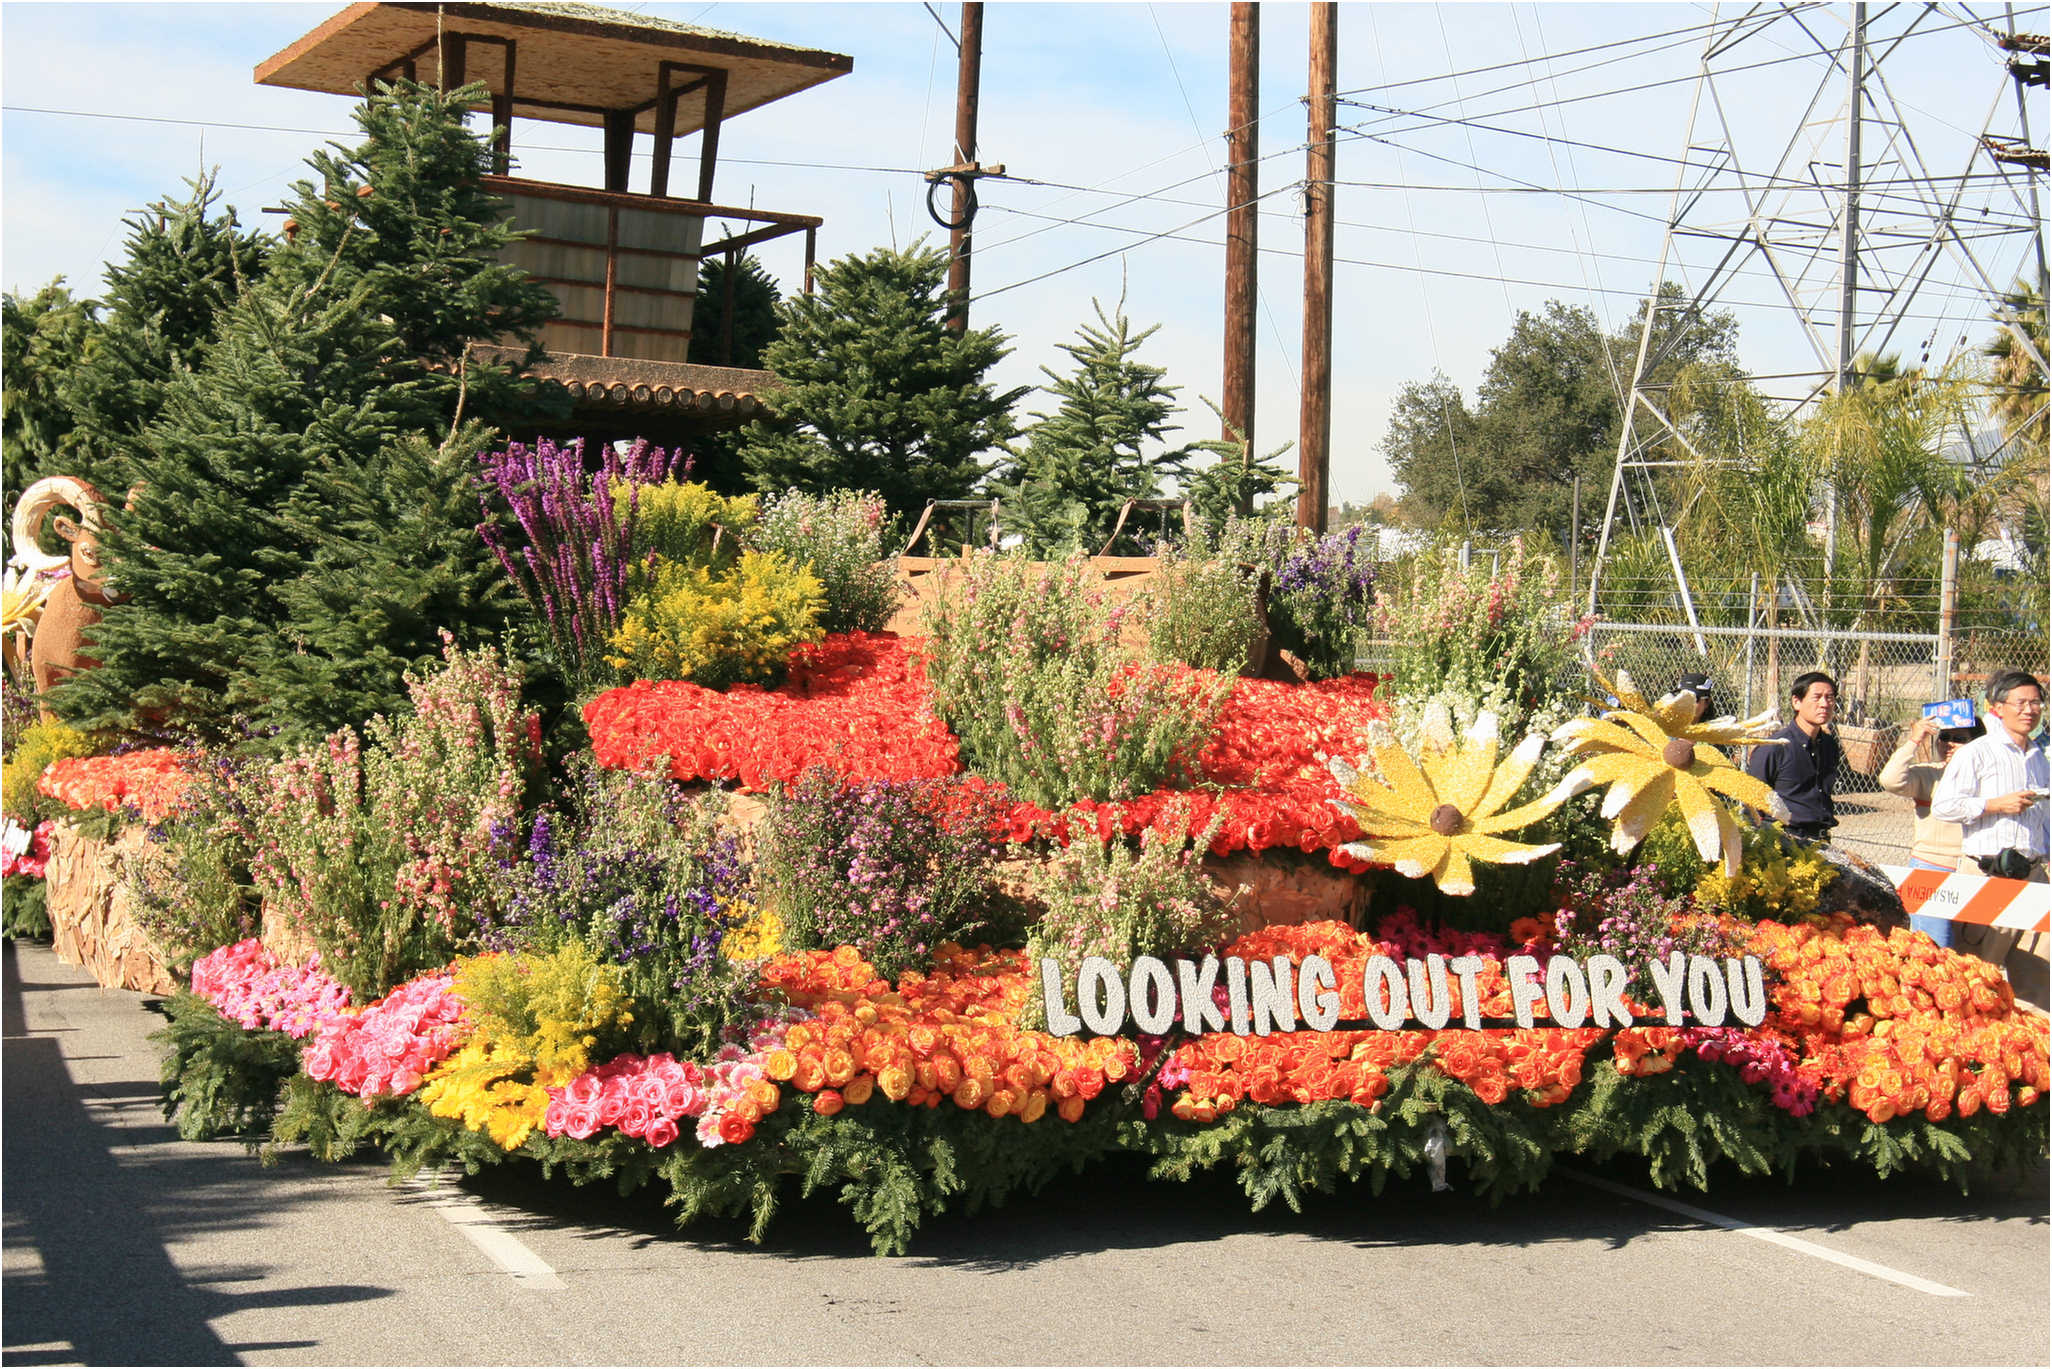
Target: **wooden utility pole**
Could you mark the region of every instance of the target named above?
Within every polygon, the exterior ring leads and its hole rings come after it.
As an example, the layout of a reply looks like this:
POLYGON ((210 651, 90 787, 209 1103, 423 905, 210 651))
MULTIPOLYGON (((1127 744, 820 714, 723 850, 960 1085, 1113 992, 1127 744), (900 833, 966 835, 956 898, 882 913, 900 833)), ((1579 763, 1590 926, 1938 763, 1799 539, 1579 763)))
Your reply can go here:
POLYGON ((1332 293, 1334 237, 1333 201, 1338 5, 1329 0, 1311 4, 1309 70, 1304 299, 1297 523, 1320 534, 1326 526, 1330 434, 1332 293))
MULTIPOLYGON (((960 20, 957 115, 954 152, 956 166, 975 165, 983 19, 983 3, 962 3, 960 20)), ((967 324, 975 189, 973 180, 965 175, 954 180, 950 238, 951 258, 948 285, 955 304, 949 315, 949 326, 958 334, 966 332, 967 324)))
POLYGON ((1258 151, 1259 29, 1258 5, 1247 0, 1235 0, 1230 9, 1226 245, 1222 437, 1228 441, 1252 441, 1255 407, 1257 263, 1259 155, 1258 151))

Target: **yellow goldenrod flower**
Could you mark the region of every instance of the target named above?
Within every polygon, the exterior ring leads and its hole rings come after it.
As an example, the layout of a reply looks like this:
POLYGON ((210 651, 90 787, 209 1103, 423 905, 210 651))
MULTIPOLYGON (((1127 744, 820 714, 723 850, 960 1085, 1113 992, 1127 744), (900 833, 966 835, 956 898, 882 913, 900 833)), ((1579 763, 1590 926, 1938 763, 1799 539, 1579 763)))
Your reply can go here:
POLYGON ((1517 830, 1552 813, 1566 796, 1557 792, 1507 812, 1499 812, 1529 778, 1545 742, 1537 733, 1529 736, 1499 765, 1499 736, 1496 715, 1484 712, 1462 742, 1456 746, 1442 709, 1428 715, 1425 740, 1415 760, 1380 721, 1370 726, 1370 756, 1381 782, 1334 758, 1330 768, 1350 799, 1333 801, 1361 826, 1365 840, 1341 848, 1356 858, 1390 864, 1408 878, 1430 876, 1447 895, 1468 896, 1475 891, 1472 862, 1524 864, 1554 852, 1559 844, 1529 845, 1515 843, 1494 834, 1517 830))

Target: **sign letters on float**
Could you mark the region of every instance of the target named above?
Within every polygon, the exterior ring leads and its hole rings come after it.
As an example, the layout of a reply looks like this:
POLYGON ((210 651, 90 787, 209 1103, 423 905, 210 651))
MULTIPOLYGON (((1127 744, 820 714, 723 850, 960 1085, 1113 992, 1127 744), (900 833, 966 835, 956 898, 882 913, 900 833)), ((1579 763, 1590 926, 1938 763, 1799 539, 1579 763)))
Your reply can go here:
MULTIPOLYGON (((1108 958, 1087 957, 1070 981, 1058 958, 1041 959, 1040 974, 1047 1029, 1053 1036, 1118 1034, 1128 1022, 1144 1033, 1165 1034, 1178 1024, 1191 1035, 1229 1031, 1240 1035, 1295 1031, 1441 1029, 1451 1022, 1457 982, 1463 1027, 1536 1026, 1535 1007, 1544 1001, 1552 1027, 1629 1027, 1636 1023, 1623 995, 1632 975, 1626 963, 1614 956, 1510 956, 1503 964, 1513 1003, 1511 1020, 1483 1019, 1476 982, 1487 962, 1476 955, 1396 960, 1376 955, 1364 961, 1361 986, 1369 1020, 1342 1022, 1336 971, 1324 957, 1311 953, 1296 964, 1283 955, 1270 961, 1208 956, 1198 962, 1139 956, 1124 974, 1108 958)), ((1660 1003, 1657 1020, 1672 1026, 1760 1025, 1768 1010, 1762 965, 1758 957, 1716 958, 1675 953, 1646 963, 1660 1003)))

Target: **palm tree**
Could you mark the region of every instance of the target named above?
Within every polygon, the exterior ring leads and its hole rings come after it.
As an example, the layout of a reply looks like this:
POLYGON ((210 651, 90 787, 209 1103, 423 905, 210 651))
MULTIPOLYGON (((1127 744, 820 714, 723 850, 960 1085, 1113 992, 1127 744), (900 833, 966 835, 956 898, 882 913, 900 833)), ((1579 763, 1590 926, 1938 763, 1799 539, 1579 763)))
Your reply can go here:
POLYGON ((2020 328, 2043 358, 2047 345, 2046 301, 2038 287, 2019 278, 2012 290, 2001 294, 2001 304, 1992 316, 2002 327, 1981 351, 1992 360, 1995 391, 1990 407, 2001 428, 2005 442, 2022 437, 2024 445, 2044 449, 2048 437, 2047 384, 2044 369, 2021 343, 2014 329, 2020 328))

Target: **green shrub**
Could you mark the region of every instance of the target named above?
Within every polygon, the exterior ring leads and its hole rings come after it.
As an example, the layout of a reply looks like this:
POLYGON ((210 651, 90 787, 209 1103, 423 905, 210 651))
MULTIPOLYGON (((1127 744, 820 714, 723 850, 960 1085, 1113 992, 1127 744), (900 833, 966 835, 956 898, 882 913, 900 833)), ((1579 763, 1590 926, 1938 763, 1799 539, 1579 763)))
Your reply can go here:
POLYGON ((4 914, 0 914, 0 935, 9 939, 36 940, 48 939, 53 934, 47 903, 47 885, 44 879, 18 875, 8 875, 0 883, 4 883, 4 914))
POLYGON ((1083 799, 1127 799, 1188 775, 1190 759, 1210 732, 1232 684, 1231 676, 1200 676, 1135 660, 1119 643, 1122 622, 1132 606, 1112 607, 1087 557, 1037 564, 1018 554, 978 552, 968 560, 966 582, 959 590, 945 590, 928 608, 924 621, 929 635, 927 671, 937 710, 958 738, 963 758, 971 771, 1006 784, 1018 797, 1051 809, 1083 799))
MULTIPOLYGON (((1030 965, 1047 957, 1059 961, 1071 980, 1083 959, 1096 955, 1124 967, 1140 956, 1164 957, 1210 950, 1239 932, 1239 918, 1230 900, 1220 896, 1202 872, 1202 857, 1224 818, 1217 818, 1193 841, 1152 828, 1143 833, 1137 848, 1127 840, 1099 841, 1087 815, 1069 845, 1036 868, 1032 897, 1044 907, 1025 948, 1030 965)), ((1039 994, 1028 996, 1024 1022, 1029 1028, 1041 1026, 1043 1007, 1039 994)), ((1172 815, 1170 826, 1180 827, 1180 818, 1172 815)))
POLYGON ((1165 559, 1147 595, 1150 656, 1157 660, 1234 674, 1247 667, 1261 633, 1253 577, 1239 564, 1220 558, 1182 556, 1171 552, 1165 559))
POLYGON ((240 775, 224 761, 198 772, 177 813, 149 832, 146 840, 122 861, 121 874, 134 918, 170 969, 183 978, 196 958, 258 933, 261 906, 251 875, 253 847, 236 790, 240 775))
POLYGON ((282 1086, 301 1069, 298 1042, 278 1031, 250 1031, 225 1018, 205 999, 182 990, 164 1002, 168 1024, 150 1038, 164 1044, 165 1054, 161 1070, 162 1106, 166 1120, 175 1120, 182 1139, 197 1141, 224 1135, 256 1136, 268 1130, 277 1110, 282 1086))
POLYGON ((840 490, 815 497, 795 490, 766 499, 751 535, 752 544, 761 550, 783 554, 792 564, 808 570, 820 583, 824 597, 819 624, 825 633, 882 631, 896 610, 902 595, 891 538, 893 521, 883 497, 872 492, 840 490))

